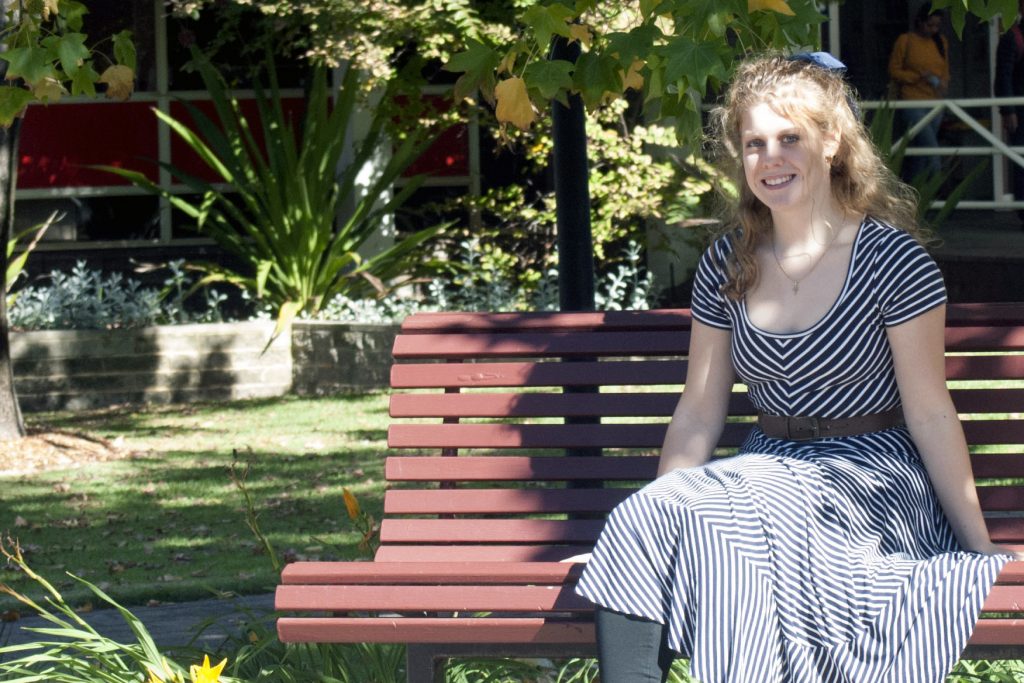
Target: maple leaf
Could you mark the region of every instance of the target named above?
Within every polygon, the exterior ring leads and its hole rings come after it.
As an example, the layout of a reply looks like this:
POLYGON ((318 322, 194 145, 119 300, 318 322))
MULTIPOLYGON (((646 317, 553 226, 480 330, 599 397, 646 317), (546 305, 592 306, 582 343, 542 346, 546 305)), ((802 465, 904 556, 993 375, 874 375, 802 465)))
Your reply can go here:
POLYGON ((795 16, 795 12, 790 7, 788 3, 784 0, 748 0, 748 12, 753 13, 759 11, 772 11, 789 16, 795 16))
POLYGON ((95 82, 107 84, 106 96, 111 99, 126 100, 130 97, 134 89, 134 71, 126 66, 118 64, 108 67, 95 82))
POLYGON ((496 116, 499 122, 512 124, 521 129, 526 130, 535 119, 536 115, 529 97, 525 81, 519 77, 512 77, 499 82, 495 88, 495 95, 497 103, 496 116))
POLYGON ((635 59, 632 63, 627 71, 623 74, 623 85, 624 89, 633 89, 637 91, 641 91, 644 84, 644 77, 640 72, 644 65, 643 60, 635 59))
POLYGON ((30 89, 37 100, 47 103, 57 103, 67 91, 60 81, 52 77, 46 77, 40 82, 33 84, 29 84, 30 89))
POLYGON ((573 24, 569 26, 570 41, 578 41, 585 47, 589 49, 593 40, 593 34, 589 27, 579 24, 573 24))

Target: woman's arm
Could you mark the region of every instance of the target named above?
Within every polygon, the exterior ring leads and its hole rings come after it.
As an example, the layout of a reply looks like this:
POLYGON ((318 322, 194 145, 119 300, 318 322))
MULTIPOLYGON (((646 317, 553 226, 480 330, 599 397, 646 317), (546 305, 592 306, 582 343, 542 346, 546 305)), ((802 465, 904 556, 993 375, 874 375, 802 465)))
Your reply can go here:
POLYGON ((944 349, 945 306, 940 306, 901 324, 886 329, 891 349, 906 422, 943 509, 959 541, 965 549, 988 554, 999 553, 1015 554, 1008 549, 992 543, 981 512, 964 433, 946 385, 944 349))
POLYGON ((702 465, 710 458, 721 434, 728 408, 728 401, 734 379, 734 373, 730 355, 731 331, 703 324, 694 319, 691 334, 689 361, 684 390, 668 426, 659 462, 659 476, 675 469, 702 465))
POLYGON ((896 40, 890 55, 888 70, 891 79, 903 84, 911 84, 921 80, 921 75, 915 71, 906 68, 905 64, 908 45, 908 34, 902 34, 896 40))

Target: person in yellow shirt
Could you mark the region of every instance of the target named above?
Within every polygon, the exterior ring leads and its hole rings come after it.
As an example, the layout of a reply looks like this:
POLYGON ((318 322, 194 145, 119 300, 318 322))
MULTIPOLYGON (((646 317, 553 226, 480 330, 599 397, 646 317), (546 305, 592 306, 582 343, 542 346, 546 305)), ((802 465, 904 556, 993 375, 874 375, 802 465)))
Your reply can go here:
MULTIPOLYGON (((925 2, 915 16, 913 30, 903 34, 897 39, 891 52, 888 69, 890 77, 899 87, 899 100, 931 100, 943 98, 947 93, 949 82, 949 51, 947 39, 941 34, 944 18, 942 11, 932 11, 931 2, 925 2)), ((938 156, 907 156, 904 161, 903 174, 905 180, 909 181, 922 172, 927 171, 929 175, 939 172, 941 167, 938 156)), ((911 147, 938 147, 938 132, 941 125, 941 114, 933 118, 911 142, 911 147)), ((919 122, 930 112, 931 108, 910 108, 896 110, 906 131, 919 122)))

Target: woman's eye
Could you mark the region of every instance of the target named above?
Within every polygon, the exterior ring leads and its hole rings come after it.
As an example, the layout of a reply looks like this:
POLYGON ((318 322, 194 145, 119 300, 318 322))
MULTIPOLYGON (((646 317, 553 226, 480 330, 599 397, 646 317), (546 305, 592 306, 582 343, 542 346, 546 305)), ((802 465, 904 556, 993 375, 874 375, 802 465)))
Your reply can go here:
POLYGON ((799 135, 793 134, 783 136, 782 141, 787 144, 794 144, 798 143, 800 139, 799 135))
POLYGON ((763 141, 759 139, 751 139, 747 141, 745 146, 748 148, 758 148, 763 146, 763 141))

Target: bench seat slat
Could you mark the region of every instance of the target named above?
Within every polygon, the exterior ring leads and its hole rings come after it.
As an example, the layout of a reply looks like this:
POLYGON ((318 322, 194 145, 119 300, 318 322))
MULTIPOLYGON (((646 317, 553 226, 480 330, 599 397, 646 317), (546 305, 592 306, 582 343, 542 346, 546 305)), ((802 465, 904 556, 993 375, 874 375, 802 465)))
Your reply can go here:
MULTIPOLYGON (((461 393, 394 394, 390 401, 390 416, 394 418, 419 417, 454 418, 555 417, 571 416, 644 417, 670 417, 679 399, 679 391, 669 392, 563 393, 461 393)), ((1006 407, 1015 405, 1024 406, 1024 389, 999 389, 953 390, 952 395, 954 404, 960 414, 1006 412, 1006 407)), ((730 398, 728 411, 731 416, 751 416, 757 414, 746 393, 735 393, 730 398)))
MULTIPOLYGON (((396 364, 391 367, 390 384, 396 389, 437 388, 590 386, 597 383, 607 386, 649 386, 680 385, 685 377, 687 364, 684 360, 610 360, 598 362, 507 362, 396 364)), ((1024 379, 1024 356, 946 356, 946 376, 952 380, 1003 380, 1024 379)))
POLYGON ((418 388, 524 387, 591 386, 598 380, 601 385, 635 385, 640 386, 681 384, 686 374, 687 362, 679 360, 638 360, 620 361, 611 360, 599 362, 582 361, 570 363, 540 362, 395 364, 391 367, 390 381, 393 388, 405 389, 418 388))
POLYGON ((300 618, 283 617, 278 620, 278 632, 281 642, 313 642, 336 643, 356 642, 417 643, 455 642, 464 643, 566 643, 591 644, 594 640, 594 622, 547 622, 542 618, 517 617, 505 618, 421 618, 310 617, 300 618))
POLYGON ((594 543, 604 523, 604 519, 586 520, 489 519, 384 519, 381 524, 380 538, 382 543, 562 543, 594 543))
POLYGON ((593 604, 573 592, 574 583, 555 586, 543 585, 426 585, 332 585, 278 586, 275 599, 275 609, 285 611, 383 611, 392 612, 436 611, 543 612, 548 611, 593 612, 593 604))
MULTIPOLYGON (((518 487, 505 489, 439 489, 423 490, 395 489, 386 492, 384 512, 390 515, 431 514, 485 514, 508 515, 573 513, 594 512, 607 513, 638 489, 633 487, 590 489, 526 489, 518 487)), ((1011 512, 1024 512, 1024 486, 988 486, 977 489, 982 508, 986 511, 1011 512)))
MULTIPOLYGON (((434 611, 543 612, 547 611, 570 612, 593 612, 593 604, 574 593, 574 583, 557 585, 392 585, 285 585, 277 587, 275 609, 285 611, 434 611)), ((983 610, 990 612, 1022 612, 1024 608, 1019 587, 995 586, 984 601, 983 610)))
MULTIPOLYGON (((583 447, 636 448, 660 448, 667 424, 662 422, 642 424, 509 424, 500 423, 480 424, 392 424, 388 431, 388 446, 394 448, 564 448, 583 447)), ((750 425, 734 424, 726 426, 720 443, 733 446, 739 445, 749 431, 750 425)))
POLYGON ((627 357, 633 355, 678 355, 681 349, 688 348, 689 332, 678 331, 610 332, 583 332, 571 333, 558 331, 554 332, 532 332, 505 334, 500 333, 399 335, 394 339, 393 354, 396 359, 469 359, 523 358, 553 356, 569 358, 592 357, 627 357))
MULTIPOLYGON (((423 585, 446 584, 490 585, 508 584, 519 585, 543 584, 558 585, 575 582, 581 575, 584 564, 553 561, 396 561, 376 560, 372 562, 301 561, 288 564, 282 572, 282 583, 300 585, 423 585)), ((998 585, 1024 585, 1024 561, 1010 561, 1000 573, 997 580, 998 585)), ((1023 608, 1014 607, 1005 611, 1016 611, 1023 608)))
POLYGON ((382 545, 375 555, 375 562, 485 562, 497 565, 508 562, 518 563, 547 562, 561 563, 562 561, 588 552, 592 549, 590 545, 528 544, 504 545, 497 544, 479 545, 456 545, 443 543, 436 545, 382 545))
POLYGON ((689 309, 676 308, 645 311, 605 311, 565 313, 559 312, 497 313, 459 312, 428 312, 407 316, 401 326, 402 333, 470 332, 564 329, 581 330, 596 329, 619 330, 690 329, 692 320, 689 309))
MULTIPOLYGON (((588 481, 642 481, 654 479, 657 469, 657 459, 653 454, 646 456, 579 456, 568 458, 560 455, 531 457, 527 456, 389 456, 385 462, 385 474, 388 481, 415 482, 451 481, 455 482, 514 481, 560 481, 565 480, 588 481)), ((976 478, 989 478, 1024 477, 1024 453, 972 454, 972 464, 976 478)))
MULTIPOLYGON (((634 355, 678 355, 688 349, 689 333, 682 331, 572 332, 528 332, 514 333, 435 334, 397 335, 392 351, 396 360, 452 359, 480 359, 554 357, 574 358, 589 357, 626 357, 634 355)), ((952 352, 982 352, 994 350, 1024 350, 1024 326, 1000 328, 978 327, 946 328, 946 348, 952 352)))
MULTIPOLYGON (((603 525, 603 520, 489 519, 402 519, 384 519, 381 524, 381 543, 456 543, 537 544, 541 543, 576 544, 594 543, 603 525)), ((1024 539, 1024 517, 988 517, 986 522, 993 540, 998 543, 1021 543, 1024 539)))
MULTIPOLYGON (((497 618, 493 619, 423 618, 308 617, 304 618, 284 617, 278 620, 278 634, 282 642, 313 642, 336 643, 356 642, 419 643, 453 642, 466 643, 544 643, 591 644, 595 639, 593 622, 547 622, 541 618, 497 618)), ((984 619, 977 624, 969 642, 969 646, 1024 645, 1024 619, 984 619)))
POLYGON ((607 512, 638 489, 630 487, 609 489, 518 489, 409 490, 397 489, 386 492, 384 514, 506 514, 607 512))
POLYGON ((385 584, 404 585, 426 585, 450 583, 479 584, 549 584, 556 585, 576 580, 582 572, 583 564, 552 562, 480 562, 426 561, 392 562, 376 560, 372 562, 350 562, 306 561, 289 563, 282 572, 282 584, 367 585, 385 584))
MULTIPOLYGON (((664 438, 666 422, 636 424, 520 424, 498 423, 468 424, 392 424, 388 431, 388 446, 394 448, 487 448, 496 449, 519 448, 559 448, 592 447, 619 448, 660 448, 664 438)), ((1008 444, 1024 444, 1024 420, 969 420, 962 424, 969 443, 979 445, 1008 444)), ((744 423, 728 423, 724 429, 720 444, 724 446, 739 446, 746 437, 751 427, 744 423)))

